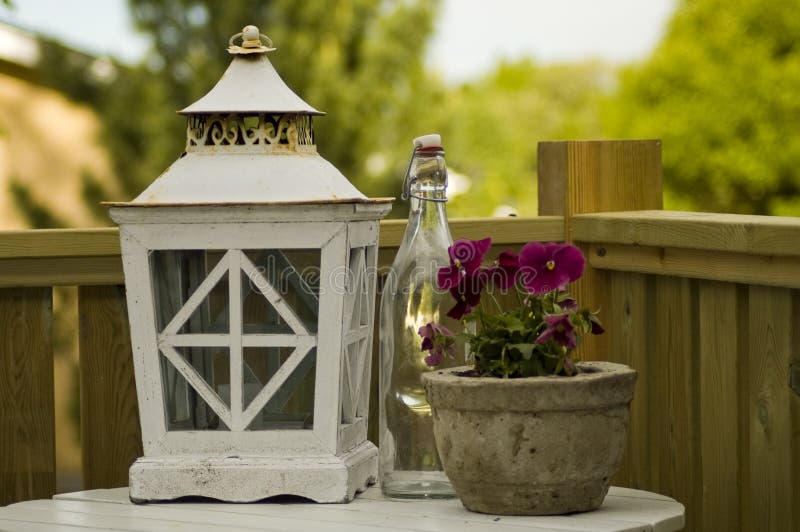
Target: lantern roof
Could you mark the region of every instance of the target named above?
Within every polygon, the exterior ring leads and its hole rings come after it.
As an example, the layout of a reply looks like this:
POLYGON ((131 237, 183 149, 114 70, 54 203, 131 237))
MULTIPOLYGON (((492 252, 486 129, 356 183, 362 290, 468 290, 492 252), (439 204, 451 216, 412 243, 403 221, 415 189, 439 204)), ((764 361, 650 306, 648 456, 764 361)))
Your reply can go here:
POLYGON ((216 85, 204 96, 178 113, 183 114, 214 113, 258 113, 262 112, 319 115, 325 114, 311 106, 291 90, 281 78, 267 57, 267 52, 275 49, 266 47, 255 53, 239 52, 247 48, 230 46, 229 50, 234 56, 233 61, 216 85))
POLYGON ((382 202, 387 199, 370 200, 354 186, 329 162, 319 155, 307 156, 266 155, 218 154, 188 153, 176 161, 155 181, 128 205, 233 204, 299 204, 303 203, 382 202))
POLYGON ((322 114, 299 97, 285 84, 267 58, 267 53, 273 50, 272 42, 254 26, 246 26, 242 32, 232 37, 228 50, 235 58, 217 84, 203 97, 179 112, 188 116, 186 151, 135 199, 129 202, 106 203, 112 207, 135 207, 201 205, 252 205, 342 203, 390 203, 392 198, 368 199, 333 165, 318 154, 314 142, 312 117, 322 114), (242 40, 241 47, 233 43, 240 36, 242 40))

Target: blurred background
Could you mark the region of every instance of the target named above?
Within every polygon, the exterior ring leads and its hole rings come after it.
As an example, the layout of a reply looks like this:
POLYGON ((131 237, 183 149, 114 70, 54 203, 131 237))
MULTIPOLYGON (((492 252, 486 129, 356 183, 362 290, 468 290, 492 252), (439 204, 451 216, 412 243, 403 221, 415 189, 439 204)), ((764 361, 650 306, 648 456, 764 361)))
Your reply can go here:
MULTIPOLYGON (((247 24, 257 24, 277 45, 270 59, 291 88, 327 116, 314 120, 318 150, 369 196, 398 196, 413 136, 440 131, 451 171, 450 216, 536 215, 536 146, 540 140, 603 138, 662 138, 666 209, 800 216, 800 11, 796 0, 491 0, 225 0, 0 0, 0 229, 79 227, 111 225, 99 201, 131 199, 178 157, 185 145, 185 119, 175 113, 207 92, 228 65, 227 39, 247 24)), ((57 321, 57 373, 59 490, 80 489, 75 333, 57 321)), ((55 315, 76 313, 74 292, 60 288, 55 295, 55 315)), ((405 217, 405 205, 398 203, 392 216, 405 217)))

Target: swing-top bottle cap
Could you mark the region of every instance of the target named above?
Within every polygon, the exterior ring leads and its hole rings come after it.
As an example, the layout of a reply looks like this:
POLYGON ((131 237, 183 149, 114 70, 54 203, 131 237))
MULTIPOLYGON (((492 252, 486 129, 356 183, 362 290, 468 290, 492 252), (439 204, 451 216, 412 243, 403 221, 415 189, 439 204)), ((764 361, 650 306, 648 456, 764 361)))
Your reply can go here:
POLYGON ((441 136, 438 134, 429 134, 418 137, 413 140, 414 149, 425 149, 436 148, 441 149, 441 136))
POLYGON ((447 174, 446 167, 444 163, 443 152, 441 145, 441 136, 438 134, 429 134, 418 137, 413 140, 413 149, 409 164, 404 177, 402 189, 402 199, 406 200, 413 196, 422 200, 428 200, 438 202, 443 202, 448 201, 444 197, 438 198, 421 197, 411 193, 411 188, 412 182, 416 181, 419 176, 416 175, 412 176, 412 169, 417 154, 421 151, 425 152, 422 158, 426 159, 430 156, 434 156, 440 166, 443 189, 447 187, 447 174))

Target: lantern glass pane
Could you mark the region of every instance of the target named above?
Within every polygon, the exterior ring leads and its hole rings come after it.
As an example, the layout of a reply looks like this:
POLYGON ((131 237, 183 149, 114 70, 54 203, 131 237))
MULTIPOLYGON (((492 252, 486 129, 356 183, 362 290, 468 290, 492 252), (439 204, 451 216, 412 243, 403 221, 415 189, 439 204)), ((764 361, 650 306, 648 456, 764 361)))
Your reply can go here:
POLYGON ((242 292, 243 363, 242 380, 245 408, 257 402, 258 412, 249 424, 248 430, 313 429, 313 408, 316 364, 316 334, 318 327, 320 249, 280 250, 244 250, 245 262, 256 270, 243 269, 241 282, 242 292))
POLYGON ((157 250, 150 255, 155 297, 158 341, 162 354, 162 374, 168 430, 259 430, 312 428, 319 307, 319 282, 320 250, 157 250), (231 397, 243 399, 232 410, 231 397), (232 383, 231 374, 238 376, 232 383))
MULTIPOLYGON (((163 331, 218 264, 225 252, 221 250, 156 250, 151 253, 151 268, 156 306, 156 319, 159 331, 163 331)), ((222 275, 203 299, 202 303, 187 316, 176 332, 180 334, 229 333, 229 328, 227 275, 222 275)))
POLYGON ((247 430, 272 430, 313 429, 313 421, 316 359, 316 348, 286 347, 265 347, 247 348, 243 348, 243 360, 245 367, 243 372, 244 398, 246 406, 258 398, 259 393, 269 384, 269 398, 249 425, 247 430), (289 368, 288 376, 285 372, 277 373, 281 367, 289 368))
POLYGON ((248 334, 290 334, 303 332, 292 326, 292 317, 296 317, 306 332, 315 333, 318 327, 320 250, 271 250, 244 250, 245 257, 256 267, 257 274, 243 277, 242 284, 243 316, 243 333, 248 334), (287 307, 276 308, 275 302, 279 298, 287 307))
POLYGON ((370 318, 373 312, 372 299, 370 295, 374 289, 375 272, 368 269, 366 265, 374 263, 375 246, 352 248, 349 253, 347 285, 348 289, 345 295, 345 314, 344 318, 345 336, 340 387, 342 396, 340 423, 345 424, 353 423, 359 418, 366 417, 367 398, 369 382, 369 369, 368 358, 371 353, 371 337, 370 318))
POLYGON ((168 347, 164 349, 174 350, 172 357, 179 356, 178 360, 186 363, 187 369, 180 364, 176 366, 163 352, 161 357, 163 390, 165 399, 165 411, 168 431, 185 430, 230 430, 220 417, 220 410, 230 411, 230 360, 228 347, 168 347), (208 386, 204 393, 213 393, 211 403, 207 402, 198 390, 206 388, 202 384, 203 380, 208 386))

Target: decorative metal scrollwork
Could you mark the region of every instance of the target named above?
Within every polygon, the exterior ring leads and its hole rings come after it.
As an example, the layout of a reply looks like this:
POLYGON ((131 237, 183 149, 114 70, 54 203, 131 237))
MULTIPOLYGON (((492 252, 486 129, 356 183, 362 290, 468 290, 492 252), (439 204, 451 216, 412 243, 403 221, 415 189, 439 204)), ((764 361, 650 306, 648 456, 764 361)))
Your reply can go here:
POLYGON ((190 115, 187 130, 187 151, 218 151, 227 147, 230 151, 287 152, 316 152, 311 116, 298 114, 270 114, 264 113, 247 115, 231 114, 190 115))

